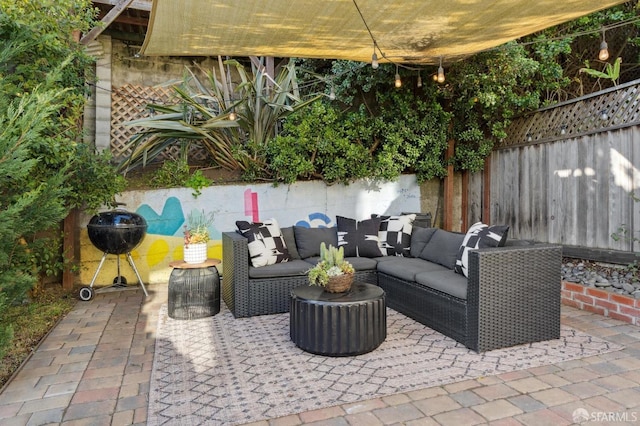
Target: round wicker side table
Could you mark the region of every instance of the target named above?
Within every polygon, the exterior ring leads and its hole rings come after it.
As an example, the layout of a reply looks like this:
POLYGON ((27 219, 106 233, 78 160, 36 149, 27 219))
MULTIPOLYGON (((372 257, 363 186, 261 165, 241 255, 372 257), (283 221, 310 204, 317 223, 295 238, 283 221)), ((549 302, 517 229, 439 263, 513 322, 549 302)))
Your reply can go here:
POLYGON ((183 261, 176 261, 169 264, 173 269, 169 278, 168 293, 168 314, 171 319, 197 319, 212 316, 220 312, 220 279, 216 266, 221 261, 217 259, 208 259, 204 262, 199 264, 190 264, 183 261))

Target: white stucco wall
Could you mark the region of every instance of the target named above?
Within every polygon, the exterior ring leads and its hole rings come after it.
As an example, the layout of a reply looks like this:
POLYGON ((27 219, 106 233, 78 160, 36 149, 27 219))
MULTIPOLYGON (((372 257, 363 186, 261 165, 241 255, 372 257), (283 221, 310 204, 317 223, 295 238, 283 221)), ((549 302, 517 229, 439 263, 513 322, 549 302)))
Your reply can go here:
MULTIPOLYGON (((145 284, 166 284, 171 270, 168 266, 169 262, 182 259, 183 226, 191 211, 214 212, 215 222, 210 228, 212 239, 209 243, 209 257, 218 258, 222 257, 221 232, 236 230, 236 220, 259 221, 274 217, 282 227, 295 225, 312 227, 335 226, 337 215, 353 218, 358 220, 367 219, 373 214, 399 214, 403 212, 421 212, 421 191, 414 175, 403 175, 397 181, 381 183, 362 181, 346 186, 340 184, 328 186, 318 181, 276 186, 269 184, 226 185, 204 188, 200 196, 194 198, 192 189, 181 188, 124 192, 117 200, 126 204, 123 209, 139 213, 146 219, 148 226, 147 234, 142 242, 131 254, 145 284)), ((86 229, 90 216, 80 217, 82 271, 79 277, 80 283, 89 284, 98 266, 102 253, 90 243, 86 229)), ((96 280, 95 286, 110 284, 117 275, 116 255, 109 255, 96 280)), ((121 255, 121 274, 131 283, 138 281, 125 260, 121 255)))

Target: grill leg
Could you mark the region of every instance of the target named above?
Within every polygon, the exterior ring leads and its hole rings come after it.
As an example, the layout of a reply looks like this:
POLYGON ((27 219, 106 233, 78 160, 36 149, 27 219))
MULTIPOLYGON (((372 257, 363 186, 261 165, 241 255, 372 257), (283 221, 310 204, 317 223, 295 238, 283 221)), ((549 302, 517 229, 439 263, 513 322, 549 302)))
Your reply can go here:
POLYGON ((93 277, 89 287, 91 287, 92 288, 94 284, 100 270, 101 269, 108 254, 109 253, 105 252, 104 253, 97 269, 93 277))
POLYGON ((130 252, 127 252, 127 259, 129 263, 134 271, 145 294, 148 298, 148 294, 143 282, 143 281, 136 267, 130 252))

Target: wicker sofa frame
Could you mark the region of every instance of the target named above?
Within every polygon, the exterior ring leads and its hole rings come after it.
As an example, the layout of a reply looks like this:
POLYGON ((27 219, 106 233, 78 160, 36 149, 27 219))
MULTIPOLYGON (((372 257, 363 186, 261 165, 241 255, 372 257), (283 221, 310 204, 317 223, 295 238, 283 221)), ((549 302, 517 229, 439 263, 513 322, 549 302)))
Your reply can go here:
MULTIPOLYGON (((249 255, 247 239, 236 232, 222 232, 223 248, 223 264, 222 297, 227 306, 236 318, 278 313, 289 312, 290 308, 290 293, 293 288, 308 284, 307 276, 296 276, 253 279, 249 277, 249 255)), ((355 275, 356 280, 373 284, 377 284, 377 273, 374 269, 367 271, 357 271, 355 275)))
POLYGON ((440 291, 378 272, 378 285, 384 289, 387 295, 387 306, 461 343, 477 352, 481 352, 526 343, 560 338, 561 279, 560 272, 562 255, 561 246, 542 244, 473 250, 469 254, 469 274, 466 300, 455 297, 440 291))
MULTIPOLYGON (((387 306, 459 342, 476 352, 480 352, 527 343, 560 338, 560 323, 561 289, 560 272, 562 256, 560 245, 534 244, 475 250, 469 253, 469 275, 466 301, 443 292, 376 271, 356 271, 357 280, 379 285, 386 292, 387 306)), ((239 317, 288 312, 290 307, 290 291, 297 286, 308 284, 306 276, 250 279, 247 239, 235 232, 223 232, 223 259, 222 298, 235 317, 239 317)))

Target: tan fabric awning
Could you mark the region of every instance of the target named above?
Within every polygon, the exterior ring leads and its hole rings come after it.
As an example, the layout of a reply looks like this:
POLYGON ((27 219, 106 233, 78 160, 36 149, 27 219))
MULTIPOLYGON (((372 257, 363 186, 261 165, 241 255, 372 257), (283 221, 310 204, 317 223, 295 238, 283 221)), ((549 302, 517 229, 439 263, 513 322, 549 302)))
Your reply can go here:
MULTIPOLYGON (((261 56, 340 59, 370 62, 373 52, 373 41, 358 11, 359 8, 381 52, 390 60, 397 63, 436 64, 441 56, 445 62, 451 62, 532 33, 623 2, 618 0, 355 0, 294 0, 154 0, 148 29, 141 53, 152 56, 261 56)), ((379 51, 380 62, 384 62, 379 51)))

